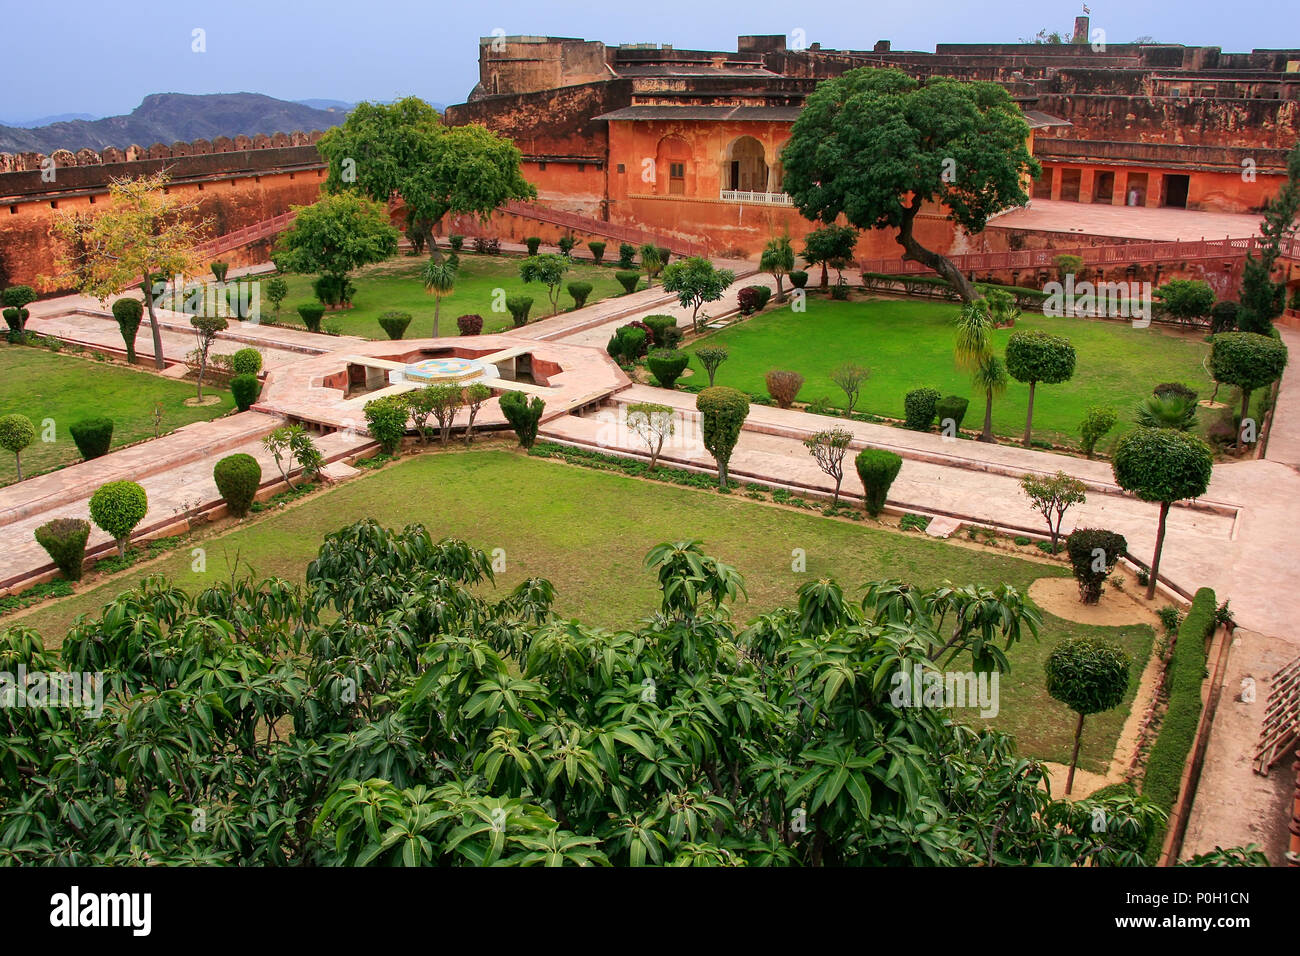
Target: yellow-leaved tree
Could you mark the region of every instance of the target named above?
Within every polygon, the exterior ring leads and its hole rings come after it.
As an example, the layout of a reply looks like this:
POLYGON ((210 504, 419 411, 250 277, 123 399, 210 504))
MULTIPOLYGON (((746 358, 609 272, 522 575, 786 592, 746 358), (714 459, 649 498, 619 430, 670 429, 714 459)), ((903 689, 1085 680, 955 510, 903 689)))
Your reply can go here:
POLYGON ((48 287, 72 288, 103 301, 134 286, 140 287, 149 314, 156 368, 165 368, 160 330, 155 309, 154 282, 197 271, 198 257, 194 248, 204 240, 213 220, 197 218, 197 202, 183 200, 166 192, 169 176, 163 170, 151 176, 110 180, 108 207, 92 216, 62 214, 51 227, 51 234, 64 242, 56 263, 58 275, 40 278, 48 287))

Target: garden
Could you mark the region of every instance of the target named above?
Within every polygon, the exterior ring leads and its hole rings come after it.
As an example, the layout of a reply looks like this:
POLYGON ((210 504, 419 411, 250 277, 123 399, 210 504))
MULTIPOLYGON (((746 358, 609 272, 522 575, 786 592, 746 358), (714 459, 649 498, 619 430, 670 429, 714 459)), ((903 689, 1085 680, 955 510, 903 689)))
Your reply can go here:
MULTIPOLYGON (((86 355, 21 345, 0 343, 0 415, 22 414, 33 423, 36 433, 33 441, 21 451, 22 475, 26 478, 80 461, 83 456, 73 439, 72 426, 90 419, 111 419, 111 449, 169 433, 186 424, 221 417, 234 407, 230 390, 208 386, 207 394, 220 397, 216 404, 186 404, 196 396, 193 383, 162 378, 142 369, 134 369, 109 361, 97 361, 86 355), (46 442, 46 420, 54 422, 46 442)), ((16 479, 16 456, 7 452, 0 455, 0 486, 16 479)))

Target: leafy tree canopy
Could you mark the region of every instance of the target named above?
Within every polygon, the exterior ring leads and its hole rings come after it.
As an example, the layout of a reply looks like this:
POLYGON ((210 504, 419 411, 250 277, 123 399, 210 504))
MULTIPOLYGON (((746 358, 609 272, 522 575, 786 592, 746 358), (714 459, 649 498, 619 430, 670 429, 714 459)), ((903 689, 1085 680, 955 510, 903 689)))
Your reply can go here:
POLYGON ((390 225, 385 207, 354 193, 340 193, 325 196, 313 205, 293 207, 297 213, 293 226, 280 237, 273 255, 276 264, 284 271, 304 273, 321 273, 342 279, 351 271, 361 266, 381 261, 397 252, 398 231, 390 225))

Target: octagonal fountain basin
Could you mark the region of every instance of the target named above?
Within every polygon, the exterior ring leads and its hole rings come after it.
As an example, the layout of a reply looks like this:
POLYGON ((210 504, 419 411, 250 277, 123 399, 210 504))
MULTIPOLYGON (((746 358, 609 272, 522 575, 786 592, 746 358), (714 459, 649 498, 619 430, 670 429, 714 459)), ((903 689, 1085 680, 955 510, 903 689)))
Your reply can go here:
POLYGON ((454 357, 427 359, 406 365, 403 369, 393 369, 389 374, 391 384, 408 382, 426 385, 467 384, 486 379, 494 379, 500 377, 496 366, 474 359, 454 357))

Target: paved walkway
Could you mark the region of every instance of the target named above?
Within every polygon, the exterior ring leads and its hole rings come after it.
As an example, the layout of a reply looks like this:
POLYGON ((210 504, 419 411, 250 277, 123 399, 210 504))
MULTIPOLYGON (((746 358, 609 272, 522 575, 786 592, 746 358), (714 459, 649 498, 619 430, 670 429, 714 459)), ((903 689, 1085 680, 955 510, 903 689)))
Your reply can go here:
POLYGON ((1260 219, 1259 214, 1243 214, 1155 207, 1134 207, 1035 199, 1028 207, 1014 210, 992 220, 988 228, 1047 231, 1095 236, 1142 239, 1166 241, 1235 238, 1259 235, 1260 219))

